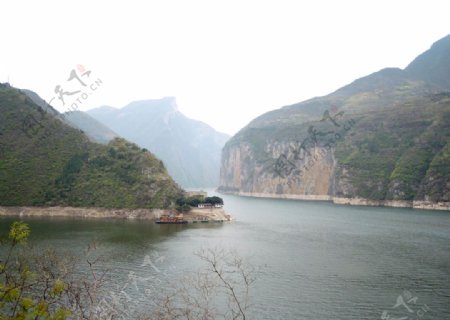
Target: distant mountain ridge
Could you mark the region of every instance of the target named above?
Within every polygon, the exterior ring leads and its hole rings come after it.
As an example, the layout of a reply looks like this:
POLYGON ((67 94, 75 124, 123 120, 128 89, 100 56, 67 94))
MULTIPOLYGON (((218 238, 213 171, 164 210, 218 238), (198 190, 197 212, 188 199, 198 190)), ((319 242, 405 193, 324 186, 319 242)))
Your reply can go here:
POLYGON ((417 57, 405 68, 405 72, 412 76, 423 80, 437 86, 442 90, 448 90, 450 87, 450 35, 447 36, 434 43, 430 49, 417 57))
POLYGON ((185 192, 172 180, 162 162, 149 152, 123 139, 115 138, 106 145, 94 143, 80 130, 68 125, 63 117, 35 94, 16 89, 7 84, 0 84, 0 206, 59 206, 125 208, 167 208, 174 204, 176 199, 185 192))
POLYGON ((59 119, 74 128, 82 130, 89 138, 93 142, 106 144, 115 138, 120 137, 111 130, 87 114, 81 111, 72 111, 61 114, 36 93, 27 89, 20 90, 25 94, 37 105, 49 114, 59 119))
POLYGON ((81 130, 89 137, 91 141, 99 143, 106 144, 116 138, 119 138, 119 135, 114 132, 109 128, 92 117, 86 113, 81 111, 70 111, 72 112, 67 112, 62 115, 64 119, 67 123, 73 127, 81 130))
POLYGON ((119 135, 151 151, 163 161, 172 177, 182 186, 188 188, 201 188, 218 186, 221 149, 229 137, 225 134, 218 132, 205 123, 188 118, 178 111, 176 100, 173 96, 160 99, 135 101, 120 109, 105 106, 87 111, 89 115, 106 125, 119 135))
POLYGON ((428 51, 419 56, 403 70, 396 68, 387 68, 357 80, 326 96, 312 99, 265 113, 252 121, 228 141, 222 152, 220 190, 240 194, 261 196, 327 200, 334 199, 364 199, 372 201, 425 201, 450 203, 450 35, 436 42, 428 51))

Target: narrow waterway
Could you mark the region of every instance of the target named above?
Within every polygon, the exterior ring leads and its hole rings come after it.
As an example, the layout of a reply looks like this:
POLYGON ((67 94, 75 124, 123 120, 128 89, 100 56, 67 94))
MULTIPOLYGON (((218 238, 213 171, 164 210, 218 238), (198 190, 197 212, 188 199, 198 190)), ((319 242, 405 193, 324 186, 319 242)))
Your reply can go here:
MULTIPOLYGON (((233 248, 242 256, 248 258, 259 271, 252 291, 253 305, 249 314, 251 319, 302 319, 327 320, 332 319, 355 320, 399 318, 412 319, 450 319, 450 212, 440 212, 404 209, 338 206, 329 203, 247 198, 223 195, 226 210, 237 219, 233 223, 190 225, 156 225, 148 221, 52 219, 26 219, 32 230, 30 243, 38 247, 52 246, 65 253, 78 255, 81 270, 87 246, 95 241, 98 251, 105 257, 106 265, 112 275, 113 287, 137 298, 140 308, 145 308, 146 303, 158 289, 202 264, 193 252, 202 248, 233 248), (130 283, 130 271, 134 278, 130 283), (407 307, 398 303, 404 301, 407 307)), ((0 232, 4 233, 13 218, 0 218, 0 232)))

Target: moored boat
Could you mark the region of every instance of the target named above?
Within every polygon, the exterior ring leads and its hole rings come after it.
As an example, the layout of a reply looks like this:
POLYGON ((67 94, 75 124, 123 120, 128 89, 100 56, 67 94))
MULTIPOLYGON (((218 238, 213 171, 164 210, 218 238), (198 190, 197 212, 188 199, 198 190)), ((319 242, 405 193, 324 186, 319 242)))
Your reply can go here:
POLYGON ((177 215, 163 215, 158 219, 156 219, 155 223, 158 224, 186 224, 189 222, 186 220, 184 220, 183 214, 179 214, 177 215))

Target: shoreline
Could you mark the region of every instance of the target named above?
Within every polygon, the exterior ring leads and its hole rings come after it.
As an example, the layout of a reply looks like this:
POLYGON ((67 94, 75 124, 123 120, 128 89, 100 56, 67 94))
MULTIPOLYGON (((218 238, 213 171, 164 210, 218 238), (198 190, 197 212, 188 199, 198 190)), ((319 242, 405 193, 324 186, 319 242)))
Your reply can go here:
POLYGON ((234 220, 232 216, 226 212, 223 208, 192 208, 188 213, 184 213, 185 220, 186 220, 190 223, 200 222, 206 218, 208 220, 212 222, 229 222, 234 220))
MULTIPOLYGON (((163 215, 169 215, 175 212, 169 209, 143 209, 112 208, 90 207, 63 207, 59 206, 51 207, 13 206, 0 206, 0 217, 11 217, 15 216, 22 217, 65 217, 87 219, 111 219, 134 220, 146 220, 153 221, 159 218, 163 215)), ((189 220, 194 220, 196 217, 203 216, 208 218, 212 221, 225 220, 225 217, 230 217, 231 221, 231 216, 225 212, 222 208, 217 208, 203 209, 193 208, 189 213, 185 213, 185 217, 189 220)))
POLYGON ((19 206, 0 206, 0 216, 38 217, 70 217, 75 218, 108 219, 146 220, 154 220, 161 215, 167 213, 171 210, 159 209, 137 209, 115 208, 87 207, 61 207, 63 206, 47 207, 19 206))
POLYGON ((450 211, 450 202, 436 202, 412 200, 373 200, 361 198, 351 198, 335 197, 327 195, 308 195, 286 194, 259 193, 243 192, 233 192, 217 191, 220 193, 240 196, 260 198, 279 199, 301 200, 308 201, 321 201, 330 202, 334 204, 341 205, 362 206, 385 207, 405 208, 416 209, 433 210, 442 211, 450 211))

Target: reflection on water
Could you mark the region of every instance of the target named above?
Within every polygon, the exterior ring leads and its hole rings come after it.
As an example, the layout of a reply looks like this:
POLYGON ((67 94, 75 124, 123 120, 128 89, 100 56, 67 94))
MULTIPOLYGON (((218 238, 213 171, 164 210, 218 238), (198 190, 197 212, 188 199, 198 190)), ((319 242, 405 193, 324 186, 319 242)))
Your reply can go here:
MULTIPOLYGON (((254 290, 254 305, 251 319, 379 319, 383 316, 420 318, 415 312, 426 305, 430 309, 422 313, 420 319, 450 319, 450 213, 403 209, 337 206, 328 203, 246 198, 224 195, 226 208, 237 220, 231 223, 191 225, 157 225, 147 221, 120 221, 56 219, 26 219, 32 228, 31 243, 37 246, 53 246, 65 252, 79 256, 81 266, 87 245, 95 241, 99 250, 106 258, 106 265, 111 270, 113 285, 117 290, 123 288, 139 300, 142 307, 150 303, 159 286, 163 287, 187 272, 198 268, 200 262, 192 253, 199 248, 218 247, 236 248, 242 256, 248 257, 261 269, 254 290), (404 297, 405 305, 397 304, 399 297, 404 297), (406 306, 415 313, 410 313, 406 306)), ((0 218, 0 232, 5 232, 12 218, 0 218)))

